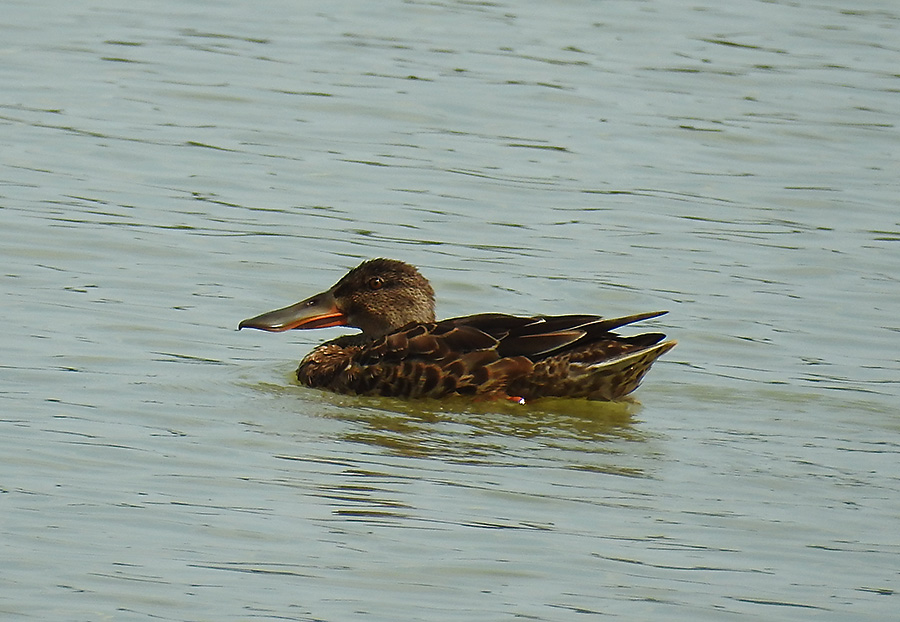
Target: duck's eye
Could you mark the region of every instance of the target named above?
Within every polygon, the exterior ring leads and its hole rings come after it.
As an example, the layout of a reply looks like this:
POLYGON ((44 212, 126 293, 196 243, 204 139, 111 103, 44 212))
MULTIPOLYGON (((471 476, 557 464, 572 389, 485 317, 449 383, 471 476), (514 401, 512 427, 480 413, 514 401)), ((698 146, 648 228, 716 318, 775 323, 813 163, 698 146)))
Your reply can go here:
POLYGON ((380 277, 373 277, 368 280, 368 285, 371 290, 376 290, 381 289, 384 285, 384 280, 380 277))

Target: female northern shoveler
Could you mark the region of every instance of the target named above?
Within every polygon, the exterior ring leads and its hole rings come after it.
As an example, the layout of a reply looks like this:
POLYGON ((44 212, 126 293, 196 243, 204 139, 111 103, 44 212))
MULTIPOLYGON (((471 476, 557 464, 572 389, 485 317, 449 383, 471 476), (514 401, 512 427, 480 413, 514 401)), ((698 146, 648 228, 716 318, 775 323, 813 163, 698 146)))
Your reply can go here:
POLYGON ((301 361, 296 375, 302 384, 341 393, 412 398, 454 395, 476 396, 488 399, 504 398, 522 402, 548 396, 615 400, 633 391, 656 359, 676 345, 676 341, 663 341, 665 334, 648 333, 624 337, 611 331, 623 326, 667 313, 663 311, 606 319, 592 315, 577 315, 525 317, 488 313, 435 321, 433 288, 412 265, 389 259, 372 259, 353 269, 330 289, 290 306, 241 321, 238 328, 254 328, 269 331, 347 326, 360 329, 363 333, 343 336, 318 346, 301 361))

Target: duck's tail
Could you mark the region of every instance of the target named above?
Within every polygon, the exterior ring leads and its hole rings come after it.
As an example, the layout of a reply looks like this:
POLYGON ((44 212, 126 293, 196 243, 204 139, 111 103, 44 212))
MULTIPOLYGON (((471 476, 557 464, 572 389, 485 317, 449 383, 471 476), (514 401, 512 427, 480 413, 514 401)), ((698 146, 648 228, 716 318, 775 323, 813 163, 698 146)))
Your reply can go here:
POLYGON ((610 401, 619 399, 635 390, 655 360, 674 347, 677 342, 673 340, 658 343, 664 336, 657 334, 648 334, 630 338, 636 341, 641 338, 647 340, 642 343, 630 342, 630 347, 623 352, 598 359, 590 356, 583 356, 586 352, 574 352, 569 355, 547 359, 535 365, 531 374, 512 383, 508 391, 510 395, 520 395, 529 401, 541 397, 560 397, 583 398, 610 401))
POLYGON ((573 377, 583 373, 583 378, 578 380, 578 384, 585 389, 584 397, 602 400, 613 400, 621 398, 635 390, 654 362, 678 343, 674 339, 650 346, 601 362, 585 365, 580 369, 574 364, 570 371, 573 377))

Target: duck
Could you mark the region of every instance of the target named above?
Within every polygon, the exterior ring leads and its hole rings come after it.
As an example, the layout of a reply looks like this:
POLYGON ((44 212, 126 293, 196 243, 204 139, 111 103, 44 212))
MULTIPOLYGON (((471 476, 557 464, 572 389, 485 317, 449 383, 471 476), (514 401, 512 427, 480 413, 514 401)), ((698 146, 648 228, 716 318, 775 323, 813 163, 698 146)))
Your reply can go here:
POLYGON ((302 385, 337 393, 412 399, 460 396, 484 400, 504 399, 522 404, 547 397, 618 401, 636 389, 653 363, 677 344, 658 331, 626 336, 613 332, 627 325, 661 316, 666 310, 610 318, 594 315, 546 315, 524 316, 495 313, 483 313, 436 321, 434 291, 428 280, 412 265, 395 259, 379 258, 363 261, 327 290, 292 305, 240 321, 238 330, 246 328, 274 332, 344 326, 359 329, 359 333, 344 335, 317 346, 301 360, 295 376, 302 385))

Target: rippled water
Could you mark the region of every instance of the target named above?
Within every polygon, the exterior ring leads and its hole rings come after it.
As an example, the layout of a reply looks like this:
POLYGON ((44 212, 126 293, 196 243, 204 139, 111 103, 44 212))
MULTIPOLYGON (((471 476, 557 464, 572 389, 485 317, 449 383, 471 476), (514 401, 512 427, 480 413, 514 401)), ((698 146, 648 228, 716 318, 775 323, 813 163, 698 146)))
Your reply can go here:
POLYGON ((650 2, 364 3, 6 3, 0 48, 0 204, 5 332, 0 390, 0 610, 6 619, 275 620, 747 619, 885 620, 895 613, 900 563, 900 403, 897 101, 900 13, 892 2, 650 2), (391 256, 419 265, 438 291, 440 316, 479 312, 623 314, 665 308, 671 313, 654 323, 681 343, 652 370, 633 405, 551 401, 526 406, 357 399, 306 390, 291 379, 297 359, 336 330, 281 335, 237 333, 238 320, 321 291, 364 257, 391 256))

